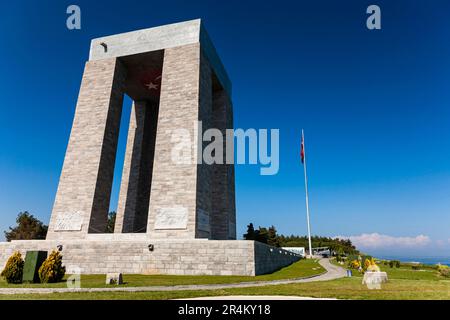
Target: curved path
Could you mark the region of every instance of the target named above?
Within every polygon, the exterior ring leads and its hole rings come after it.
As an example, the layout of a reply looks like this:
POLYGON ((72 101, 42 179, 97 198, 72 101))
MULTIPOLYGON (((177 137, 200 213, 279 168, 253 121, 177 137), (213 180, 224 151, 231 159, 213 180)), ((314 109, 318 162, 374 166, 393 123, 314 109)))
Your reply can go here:
POLYGON ((133 292, 156 291, 173 291, 196 290, 210 290, 235 288, 258 287, 272 285, 289 284, 331 280, 344 277, 346 276, 346 271, 342 268, 331 264, 329 259, 322 259, 318 261, 327 271, 319 275, 304 278, 280 280, 264 281, 247 282, 224 284, 187 285, 165 286, 122 287, 100 288, 0 288, 0 294, 41 294, 56 293, 79 292, 133 292))

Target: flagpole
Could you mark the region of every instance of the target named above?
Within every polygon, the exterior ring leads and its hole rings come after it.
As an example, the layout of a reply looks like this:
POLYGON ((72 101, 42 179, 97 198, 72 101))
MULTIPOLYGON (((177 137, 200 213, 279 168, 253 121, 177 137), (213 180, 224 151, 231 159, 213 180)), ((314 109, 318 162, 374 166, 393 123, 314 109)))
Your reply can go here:
POLYGON ((304 136, 304 132, 302 128, 302 134, 304 161, 303 160, 304 172, 305 187, 306 203, 307 223, 308 236, 309 248, 309 255, 312 259, 313 251, 312 253, 311 237, 310 220, 309 209, 308 188, 307 178, 306 157, 305 143, 304 136))

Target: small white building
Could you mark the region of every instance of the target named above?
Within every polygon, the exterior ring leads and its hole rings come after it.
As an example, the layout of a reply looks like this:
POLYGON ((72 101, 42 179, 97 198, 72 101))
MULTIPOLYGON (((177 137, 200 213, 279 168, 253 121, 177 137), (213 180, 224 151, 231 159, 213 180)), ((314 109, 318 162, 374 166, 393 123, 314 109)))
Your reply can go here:
POLYGON ((302 256, 303 257, 307 256, 306 255, 305 251, 305 247, 282 247, 282 249, 298 254, 302 256))

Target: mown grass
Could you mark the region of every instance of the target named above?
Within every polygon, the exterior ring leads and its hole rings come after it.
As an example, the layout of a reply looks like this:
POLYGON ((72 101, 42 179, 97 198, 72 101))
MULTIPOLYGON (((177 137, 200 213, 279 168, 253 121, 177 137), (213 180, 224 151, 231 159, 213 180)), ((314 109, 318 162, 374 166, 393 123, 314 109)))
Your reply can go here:
MULTIPOLYGON (((439 277, 438 271, 429 267, 424 268, 417 270, 412 269, 411 265, 404 265, 399 268, 392 268, 387 265, 380 264, 379 266, 382 271, 387 273, 389 279, 394 279, 417 280, 446 280, 440 276, 439 277)), ((352 270, 352 277, 362 277, 363 275, 356 270, 352 270)), ((336 265, 341 267, 346 268, 346 265, 341 265, 337 263, 333 260, 330 261, 336 265)))
POLYGON ((355 299, 383 299, 381 300, 430 299, 436 300, 445 299, 450 299, 450 281, 442 280, 412 280, 396 279, 390 280, 388 284, 383 284, 381 290, 370 290, 365 286, 361 284, 361 279, 357 277, 345 278, 329 281, 304 283, 284 285, 276 285, 260 287, 244 288, 238 288, 218 290, 180 291, 156 292, 149 291, 145 292, 113 292, 46 294, 32 294, 8 296, 6 295, 0 295, 0 299, 40 299, 47 300, 70 299, 74 300, 81 299, 95 300, 112 299, 134 299, 132 300, 151 299, 158 300, 227 295, 276 295, 299 296, 322 298, 355 299))
MULTIPOLYGON (((313 276, 325 272, 325 269, 315 260, 307 260, 303 259, 287 267, 281 269, 271 274, 255 276, 209 276, 205 275, 199 276, 152 275, 140 275, 124 274, 124 287, 160 286, 166 286, 200 284, 220 284, 244 282, 264 281, 299 278, 313 276)), ((0 280, 0 287, 7 288, 62 288, 67 287, 66 281, 68 276, 66 276, 63 282, 52 284, 8 284, 5 280, 0 280)), ((105 284, 106 275, 81 275, 81 287, 87 288, 111 287, 105 284)))
MULTIPOLYGON (((385 300, 413 300, 417 299, 450 300, 450 279, 442 278, 434 270, 418 271, 406 267, 398 268, 390 268, 386 266, 381 266, 382 270, 388 272, 389 282, 382 285, 381 290, 371 290, 361 283, 361 275, 357 274, 350 278, 342 278, 336 280, 282 285, 272 285, 260 287, 234 288, 218 290, 176 291, 168 291, 122 292, 118 291, 112 292, 72 293, 36 294, 0 295, 0 299, 22 299, 55 300, 65 299, 110 300, 118 299, 123 300, 134 300, 151 299, 155 300, 178 299, 198 297, 232 295, 273 295, 300 296, 322 298, 385 300)), ((304 260, 269 275, 253 277, 212 277, 198 276, 194 277, 154 276, 126 276, 130 282, 125 286, 133 286, 169 284, 189 284, 228 283, 242 281, 256 281, 294 278, 300 275, 307 276, 324 270, 321 268, 317 269, 317 264, 311 260, 304 260)), ((86 276, 91 281, 91 285, 103 286, 104 276, 97 278, 93 276, 86 276)))

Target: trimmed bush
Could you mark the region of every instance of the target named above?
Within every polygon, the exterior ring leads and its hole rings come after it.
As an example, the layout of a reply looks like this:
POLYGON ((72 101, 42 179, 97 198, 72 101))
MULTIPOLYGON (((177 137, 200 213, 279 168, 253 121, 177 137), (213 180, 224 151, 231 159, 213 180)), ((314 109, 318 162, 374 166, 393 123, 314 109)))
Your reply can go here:
POLYGON ((43 263, 39 270, 39 277, 42 283, 53 283, 61 281, 65 274, 66 269, 62 264, 62 256, 57 250, 53 250, 47 259, 43 263))
POLYGON ((371 260, 369 259, 365 259, 364 262, 363 266, 363 270, 366 271, 371 265, 371 260))
POLYGON ((14 283, 18 284, 22 282, 23 271, 24 265, 24 260, 23 260, 20 252, 15 252, 8 260, 3 271, 1 272, 1 276, 4 277, 8 284, 9 283, 14 283))
POLYGON ((357 260, 352 260, 354 261, 349 261, 349 268, 354 269, 359 269, 360 267, 361 266, 359 261, 357 260))

